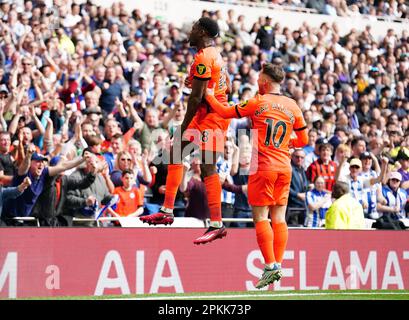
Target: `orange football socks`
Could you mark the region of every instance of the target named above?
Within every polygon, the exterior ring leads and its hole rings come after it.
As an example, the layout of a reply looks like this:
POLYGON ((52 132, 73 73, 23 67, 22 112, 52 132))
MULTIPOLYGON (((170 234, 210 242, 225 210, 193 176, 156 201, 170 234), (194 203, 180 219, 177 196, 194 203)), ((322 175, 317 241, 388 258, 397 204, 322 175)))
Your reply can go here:
POLYGON ((206 189, 208 199, 208 203, 210 211, 210 218, 211 222, 218 222, 220 226, 222 225, 221 202, 221 195, 222 189, 218 174, 216 173, 212 175, 204 178, 204 181, 206 189))
POLYGON ((282 263, 283 258, 287 243, 288 239, 288 230, 286 222, 275 224, 273 222, 272 227, 274 235, 274 252, 277 262, 282 263))
POLYGON ((276 261, 273 248, 274 236, 272 228, 268 220, 263 220, 256 223, 255 225, 257 241, 262 254, 264 258, 265 265, 270 265, 276 261))
POLYGON ((169 164, 168 167, 168 173, 166 181, 166 187, 165 198, 163 206, 168 209, 173 209, 177 192, 183 178, 183 164, 169 164))

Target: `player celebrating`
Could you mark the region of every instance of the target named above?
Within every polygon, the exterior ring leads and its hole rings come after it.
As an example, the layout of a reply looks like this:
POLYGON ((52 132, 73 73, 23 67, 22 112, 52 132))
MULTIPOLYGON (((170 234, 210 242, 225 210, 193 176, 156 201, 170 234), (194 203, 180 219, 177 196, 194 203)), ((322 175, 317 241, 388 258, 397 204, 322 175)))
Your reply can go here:
POLYGON ((224 152, 224 139, 230 120, 226 120, 211 110, 203 98, 206 88, 215 88, 214 96, 222 104, 228 105, 227 98, 228 82, 223 59, 213 44, 213 40, 219 33, 217 22, 209 18, 203 17, 193 25, 189 38, 190 45, 198 50, 191 68, 187 82, 191 87, 191 93, 189 97, 186 114, 183 122, 175 134, 172 148, 170 152, 170 161, 166 183, 165 201, 159 213, 139 218, 144 222, 151 224, 168 224, 174 221, 173 211, 176 194, 183 177, 183 168, 182 159, 194 150, 186 148, 191 142, 199 146, 202 152, 201 170, 204 178, 210 211, 210 226, 204 235, 195 240, 195 244, 206 243, 225 236, 227 232, 224 227, 221 218, 221 186, 215 164, 219 155, 224 152))
POLYGON ((253 129, 257 129, 257 135, 253 135, 253 148, 259 148, 252 153, 253 158, 248 183, 248 200, 253 209, 253 218, 255 225, 257 241, 264 258, 265 266, 263 274, 256 287, 261 288, 275 281, 280 280, 282 276, 281 265, 288 238, 288 231, 285 216, 291 181, 291 167, 289 153, 289 147, 302 147, 308 143, 307 127, 301 111, 293 99, 280 95, 280 84, 283 80, 285 75, 282 67, 268 63, 263 65, 258 81, 259 95, 245 102, 227 108, 212 95, 212 90, 207 90, 206 99, 215 111, 225 118, 233 118, 250 117, 253 129), (297 138, 291 137, 294 129, 297 138), (272 225, 268 220, 269 211, 272 225))

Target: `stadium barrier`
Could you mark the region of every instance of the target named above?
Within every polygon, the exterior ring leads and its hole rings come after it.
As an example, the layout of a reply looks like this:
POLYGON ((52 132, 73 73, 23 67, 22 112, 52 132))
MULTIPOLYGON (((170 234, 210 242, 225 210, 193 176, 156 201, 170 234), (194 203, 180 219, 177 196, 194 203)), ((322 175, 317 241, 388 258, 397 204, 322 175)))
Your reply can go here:
MULTIPOLYGON (((196 246, 192 241, 206 229, 161 228, 0 228, 0 298, 7 298, 71 296, 90 296, 130 294, 247 291, 256 290, 254 286, 262 273, 262 257, 258 249, 254 229, 229 229, 227 237, 206 245, 196 246)), ((269 290, 300 290, 389 289, 409 289, 409 231, 348 231, 291 229, 283 263, 283 279, 269 290)))

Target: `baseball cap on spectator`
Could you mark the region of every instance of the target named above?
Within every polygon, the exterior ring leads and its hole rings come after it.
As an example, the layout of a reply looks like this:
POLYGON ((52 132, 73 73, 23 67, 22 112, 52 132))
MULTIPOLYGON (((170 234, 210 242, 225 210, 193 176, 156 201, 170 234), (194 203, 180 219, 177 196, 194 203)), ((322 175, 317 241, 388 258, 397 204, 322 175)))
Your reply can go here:
POLYGON ((180 87, 179 83, 178 82, 174 82, 170 84, 170 88, 175 87, 179 89, 180 87))
POLYGON ((362 164, 361 160, 357 158, 353 158, 350 162, 349 165, 350 167, 357 166, 361 168, 362 168, 362 164))
POLYGON ((366 152, 361 153, 359 158, 361 161, 365 159, 372 159, 371 154, 369 152, 365 151, 366 152))
POLYGON ((143 73, 141 73, 138 78, 141 79, 147 80, 147 75, 143 73))
POLYGON ((142 38, 143 37, 143 33, 139 30, 137 30, 134 35, 135 38, 142 38))
POLYGON ((9 91, 6 85, 5 84, 1 84, 0 87, 0 93, 3 93, 4 92, 8 94, 9 92, 9 91))
POLYGON ((48 161, 48 158, 36 152, 34 152, 31 157, 31 160, 34 161, 48 161))
POLYGON ((390 172, 388 176, 388 180, 395 179, 396 179, 400 181, 402 180, 402 176, 399 172, 395 171, 391 172, 390 172))

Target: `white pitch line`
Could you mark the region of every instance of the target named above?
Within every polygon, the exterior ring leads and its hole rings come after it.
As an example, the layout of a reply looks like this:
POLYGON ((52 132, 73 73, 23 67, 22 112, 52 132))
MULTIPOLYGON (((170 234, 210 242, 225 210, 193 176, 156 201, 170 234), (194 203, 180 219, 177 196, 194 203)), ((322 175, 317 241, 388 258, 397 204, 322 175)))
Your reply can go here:
POLYGON ((252 298, 269 297, 282 297, 305 296, 312 296, 335 295, 409 295, 409 293, 405 292, 400 293, 398 292, 373 292, 375 293, 367 292, 361 292, 363 293, 355 292, 330 292, 326 293, 293 293, 271 294, 253 294, 231 295, 214 295, 192 296, 177 296, 155 297, 127 298, 119 299, 112 299, 115 300, 173 300, 196 299, 219 299, 242 298, 247 298, 254 297, 252 298))

